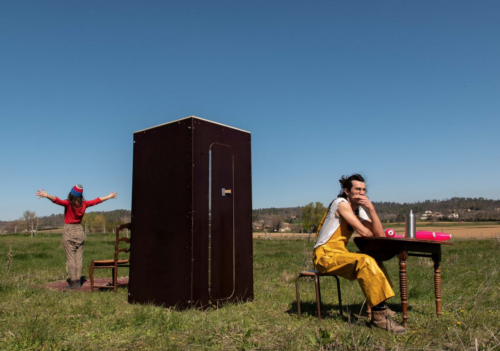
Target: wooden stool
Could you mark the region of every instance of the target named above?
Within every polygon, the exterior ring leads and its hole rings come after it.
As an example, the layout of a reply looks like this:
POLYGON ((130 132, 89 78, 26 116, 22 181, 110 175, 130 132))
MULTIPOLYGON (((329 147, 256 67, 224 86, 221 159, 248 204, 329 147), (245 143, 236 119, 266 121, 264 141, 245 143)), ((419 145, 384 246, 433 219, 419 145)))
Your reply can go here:
POLYGON ((339 303, 340 315, 343 316, 342 307, 341 294, 339 278, 335 275, 321 273, 316 270, 310 270, 308 271, 304 271, 300 272, 296 279, 296 292, 298 313, 299 319, 301 316, 301 310, 300 299, 299 286, 298 282, 300 278, 305 277, 314 277, 315 281, 316 298, 318 315, 318 319, 321 320, 321 300, 320 281, 319 277, 323 276, 327 276, 334 277, 337 281, 337 287, 338 299, 339 303))

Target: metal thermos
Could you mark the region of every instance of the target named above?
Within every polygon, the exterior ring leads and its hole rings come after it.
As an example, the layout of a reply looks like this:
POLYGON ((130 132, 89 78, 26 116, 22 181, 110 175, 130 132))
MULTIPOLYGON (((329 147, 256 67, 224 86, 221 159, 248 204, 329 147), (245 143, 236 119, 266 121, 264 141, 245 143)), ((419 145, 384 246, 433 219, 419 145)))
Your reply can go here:
POLYGON ((416 224, 415 217, 411 209, 410 212, 406 215, 405 224, 405 237, 408 238, 416 238, 416 224))

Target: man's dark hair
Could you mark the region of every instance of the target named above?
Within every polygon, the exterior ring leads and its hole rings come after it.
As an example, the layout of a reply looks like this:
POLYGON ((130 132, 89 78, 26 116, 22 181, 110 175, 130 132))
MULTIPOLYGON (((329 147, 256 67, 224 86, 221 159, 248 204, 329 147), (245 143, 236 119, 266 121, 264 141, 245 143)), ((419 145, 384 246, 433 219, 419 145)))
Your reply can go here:
POLYGON ((342 176, 340 180, 339 178, 340 187, 341 185, 341 190, 339 194, 338 193, 338 197, 347 198, 347 196, 343 190, 347 188, 350 192, 351 191, 353 184, 352 186, 352 181, 356 181, 365 182, 364 178, 359 174, 354 174, 350 176, 342 176))

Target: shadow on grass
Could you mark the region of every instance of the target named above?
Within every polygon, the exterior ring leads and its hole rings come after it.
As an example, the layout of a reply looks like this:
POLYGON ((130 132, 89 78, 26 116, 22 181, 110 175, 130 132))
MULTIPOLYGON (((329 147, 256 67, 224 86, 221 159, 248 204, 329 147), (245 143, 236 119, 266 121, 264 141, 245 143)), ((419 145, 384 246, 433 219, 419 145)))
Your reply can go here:
MULTIPOLYGON (((90 280, 83 276, 80 278, 81 287, 72 289, 70 289, 69 279, 52 282, 43 287, 53 290, 62 291, 91 292, 90 280)), ((105 285, 110 287, 108 288, 102 288, 94 287, 94 291, 109 291, 113 292, 112 278, 95 278, 94 283, 98 285, 105 285)), ((128 277, 119 277, 118 280, 119 284, 124 284, 128 282, 128 277)), ((118 289, 128 288, 126 286, 122 285, 118 285, 118 289)))
MULTIPOLYGON (((342 305, 343 316, 341 316, 338 304, 328 304, 321 303, 321 319, 341 319, 346 321, 363 317, 367 317, 366 304, 356 304, 342 305)), ((317 318, 318 313, 317 310, 317 305, 315 301, 301 301, 301 316, 312 316, 317 318)), ((290 316, 294 315, 298 317, 297 301, 292 301, 290 309, 286 311, 290 316)), ((401 316, 402 314, 401 305, 396 303, 388 303, 387 306, 392 310, 396 312, 401 316)), ((408 305, 408 312, 411 312, 412 307, 408 305)))
MULTIPOLYGON (((93 292, 107 292, 114 293, 114 291, 111 282, 110 284, 110 288, 98 287, 100 288, 94 288, 93 292)), ((126 286, 117 286, 117 291, 119 291, 123 289, 128 289, 128 287, 126 286)))

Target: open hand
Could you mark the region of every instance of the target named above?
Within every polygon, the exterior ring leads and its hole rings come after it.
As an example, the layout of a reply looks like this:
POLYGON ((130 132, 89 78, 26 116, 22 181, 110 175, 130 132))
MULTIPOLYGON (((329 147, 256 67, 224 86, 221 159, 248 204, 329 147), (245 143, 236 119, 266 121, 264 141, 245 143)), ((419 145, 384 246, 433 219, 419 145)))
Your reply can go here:
POLYGON ((43 191, 37 190, 35 194, 38 198, 39 199, 45 197, 47 197, 47 194, 43 188, 42 190, 43 191))

